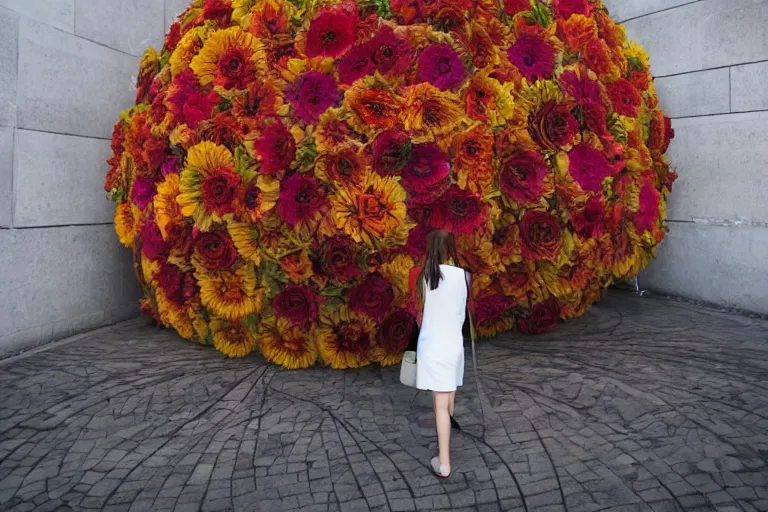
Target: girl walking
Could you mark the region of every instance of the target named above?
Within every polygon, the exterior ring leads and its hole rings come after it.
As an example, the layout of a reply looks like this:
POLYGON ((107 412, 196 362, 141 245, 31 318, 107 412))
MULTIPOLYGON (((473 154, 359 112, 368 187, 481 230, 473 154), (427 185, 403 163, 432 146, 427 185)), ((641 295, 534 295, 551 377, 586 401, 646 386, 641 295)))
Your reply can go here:
POLYGON ((463 385, 464 363, 464 352, 462 328, 464 324, 469 290, 469 276, 466 271, 459 267, 454 234, 441 230, 430 232, 427 242, 427 255, 425 264, 418 274, 417 279, 412 279, 423 304, 417 350, 417 389, 432 391, 439 452, 431 461, 432 468, 439 477, 446 478, 451 475, 450 438, 452 425, 459 427, 453 419, 456 388, 463 385))

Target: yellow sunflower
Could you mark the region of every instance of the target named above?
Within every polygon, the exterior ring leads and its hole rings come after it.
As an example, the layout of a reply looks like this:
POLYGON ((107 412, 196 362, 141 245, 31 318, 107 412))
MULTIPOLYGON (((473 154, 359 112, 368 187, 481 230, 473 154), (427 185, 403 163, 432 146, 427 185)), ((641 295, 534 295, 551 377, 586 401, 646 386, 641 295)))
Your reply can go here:
POLYGON ((269 316, 262 321, 259 330, 259 336, 262 353, 267 360, 289 369, 308 368, 316 362, 318 357, 317 348, 310 331, 296 324, 285 318, 277 318, 273 316, 269 316))
POLYGON ((375 355, 375 347, 372 335, 374 328, 373 321, 364 316, 357 315, 349 310, 345 304, 337 309, 322 308, 320 314, 320 323, 314 330, 313 337, 317 342, 321 358, 324 363, 335 369, 358 368, 369 365, 375 355))
POLYGON ((406 242, 408 234, 413 224, 407 221, 406 192, 395 177, 383 177, 368 169, 361 184, 348 183, 341 187, 330 197, 331 207, 330 216, 335 227, 357 242, 364 242, 373 247, 382 246, 402 245, 406 242))
POLYGON ((228 89, 245 89, 255 76, 264 76, 267 72, 265 47, 262 42, 238 26, 228 28, 214 32, 205 42, 201 50, 192 60, 190 67, 202 85, 212 84, 228 89))
POLYGON ((224 319, 233 320, 245 317, 261 310, 264 292, 264 288, 258 288, 258 281, 254 267, 250 264, 246 264, 235 270, 200 271, 196 273, 202 304, 214 314, 224 319))
POLYGON ((216 349, 230 358, 239 358, 244 357, 253 352, 257 347, 258 343, 258 339, 255 333, 249 328, 245 326, 239 321, 228 321, 214 317, 210 325, 213 340, 213 344, 216 349))
POLYGON ((127 247, 132 247, 139 225, 138 221, 140 214, 138 207, 134 204, 129 202, 117 203, 114 221, 114 226, 120 242, 127 247))
POLYGON ((180 192, 180 178, 178 174, 170 173, 166 178, 157 188, 157 194, 154 199, 154 209, 156 222, 164 239, 168 239, 168 226, 180 222, 183 218, 177 199, 180 192))
POLYGON ((262 258, 262 254, 260 250, 260 241, 261 239, 259 230, 254 224, 232 221, 227 224, 227 229, 238 252, 242 257, 256 265, 260 265, 262 258))
POLYGON ((227 148, 208 141, 204 141, 190 148, 185 169, 181 172, 180 183, 180 193, 177 199, 184 217, 193 217, 198 228, 207 232, 213 223, 219 223, 231 219, 236 205, 245 198, 240 177, 235 170, 233 155, 227 148))

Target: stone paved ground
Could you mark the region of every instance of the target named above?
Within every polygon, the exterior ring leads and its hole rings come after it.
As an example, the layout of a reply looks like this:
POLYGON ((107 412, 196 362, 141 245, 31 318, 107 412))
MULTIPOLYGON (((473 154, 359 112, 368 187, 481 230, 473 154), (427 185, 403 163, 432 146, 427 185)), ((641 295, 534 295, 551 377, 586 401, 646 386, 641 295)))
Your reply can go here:
POLYGON ((258 356, 230 362, 211 349, 179 341, 172 333, 132 323, 97 331, 74 342, 0 365, 0 510, 309 510, 469 510, 580 511, 768 510, 768 323, 672 302, 613 293, 584 317, 543 338, 506 337, 479 345, 479 386, 468 363, 467 383, 458 396, 457 417, 466 430, 454 438, 454 476, 439 482, 427 467, 436 449, 429 395, 399 386, 397 368, 336 372, 321 368, 291 373, 266 365, 258 356))

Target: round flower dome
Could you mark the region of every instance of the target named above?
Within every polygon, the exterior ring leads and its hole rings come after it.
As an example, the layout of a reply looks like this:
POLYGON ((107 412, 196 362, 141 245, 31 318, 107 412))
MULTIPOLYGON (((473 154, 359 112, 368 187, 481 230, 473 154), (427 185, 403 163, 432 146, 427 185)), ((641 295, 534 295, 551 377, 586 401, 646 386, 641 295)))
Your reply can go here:
POLYGON ((527 335, 549 331, 561 320, 580 316, 614 279, 635 276, 653 257, 665 233, 665 203, 675 177, 664 155, 674 132, 657 103, 647 55, 613 22, 600 0, 357 0, 195 0, 172 26, 160 54, 150 48, 142 58, 136 105, 124 112, 115 127, 105 188, 117 204, 115 226, 120 241, 133 251, 136 273, 144 292, 141 310, 186 338, 211 345, 232 358, 258 351, 275 364, 297 369, 320 362, 338 369, 399 362, 415 322, 409 305, 408 274, 424 259, 426 235, 441 228, 455 233, 461 265, 473 273, 474 315, 478 334, 488 337, 515 328, 527 335))

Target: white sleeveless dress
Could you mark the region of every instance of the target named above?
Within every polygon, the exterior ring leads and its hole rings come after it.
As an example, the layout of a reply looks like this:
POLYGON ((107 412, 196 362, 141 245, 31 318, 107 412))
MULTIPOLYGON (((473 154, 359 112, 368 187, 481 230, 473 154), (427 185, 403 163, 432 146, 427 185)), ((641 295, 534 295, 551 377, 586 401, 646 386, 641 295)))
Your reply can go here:
POLYGON ((451 392, 463 385, 464 363, 464 352, 462 328, 465 320, 467 296, 466 274, 463 269, 448 265, 439 265, 443 277, 435 290, 431 290, 425 284, 424 308, 417 349, 417 389, 441 392, 451 392))

